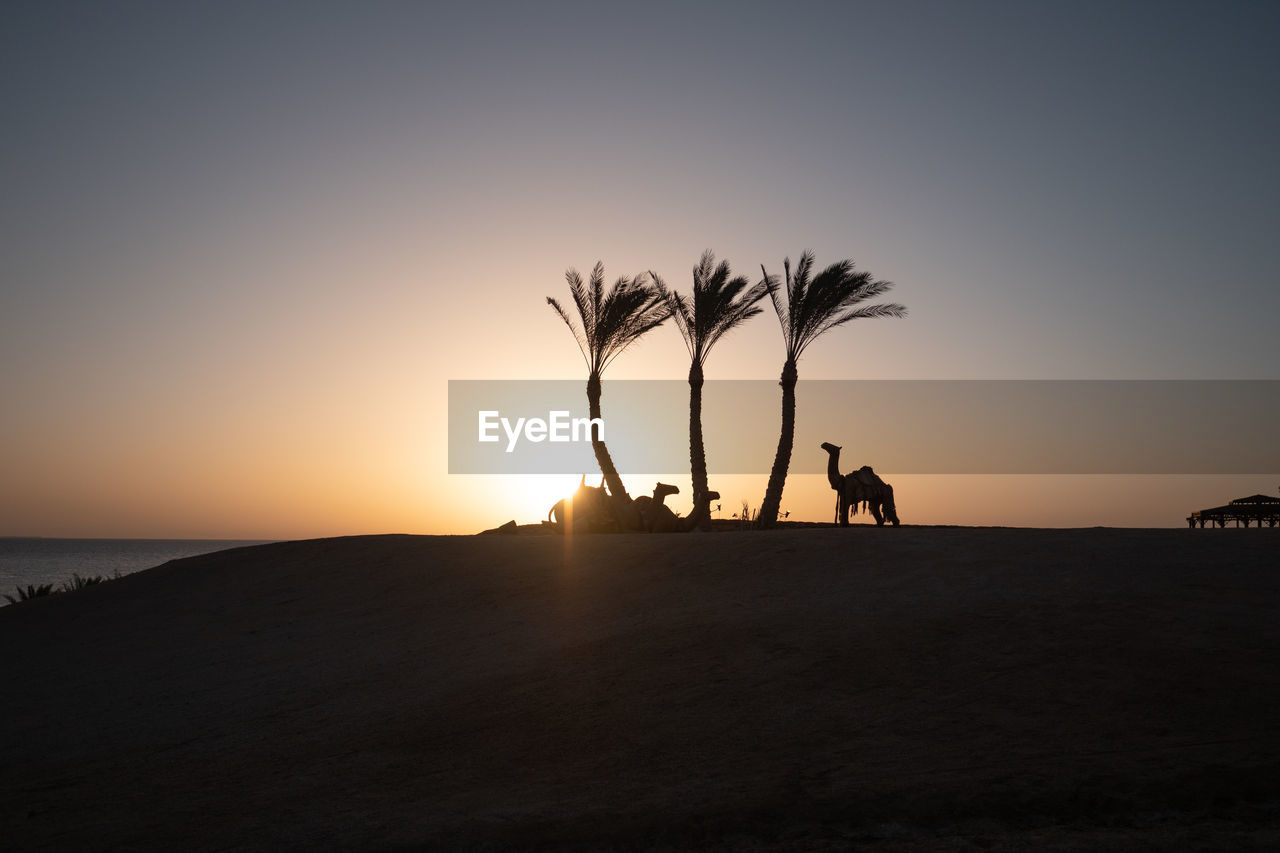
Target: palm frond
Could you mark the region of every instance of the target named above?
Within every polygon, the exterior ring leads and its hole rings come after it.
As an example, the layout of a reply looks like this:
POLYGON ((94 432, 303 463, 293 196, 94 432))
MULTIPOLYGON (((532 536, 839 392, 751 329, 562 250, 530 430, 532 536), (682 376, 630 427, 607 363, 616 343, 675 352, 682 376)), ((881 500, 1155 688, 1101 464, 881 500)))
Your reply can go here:
POLYGON ((566 278, 581 324, 581 328, 557 300, 547 296, 548 302, 570 329, 591 372, 598 375, 609 363, 641 336, 671 316, 673 309, 669 293, 661 280, 643 273, 633 278, 624 276, 617 279, 611 288, 605 289, 603 263, 597 262, 585 282, 577 271, 571 268, 566 273, 566 278))
POLYGON ((661 290, 646 281, 633 280, 619 293, 617 286, 611 296, 617 296, 610 318, 612 328, 607 329, 610 333, 599 344, 599 368, 602 372, 612 361, 645 334, 665 322, 671 315, 671 306, 665 290, 661 290))
POLYGON ((574 303, 583 324, 583 336, 588 339, 592 336, 593 317, 596 316, 591 294, 576 269, 570 268, 565 275, 574 303))
POLYGON ((857 291, 857 297, 858 301, 864 301, 878 297, 889 291, 893 286, 892 282, 881 280, 868 280, 865 284, 859 287, 857 291))
MULTIPOLYGON (((762 263, 761 268, 763 277, 760 284, 766 288, 783 332, 785 342, 788 336, 789 322, 786 291, 782 281, 778 276, 769 274, 762 263)), ((789 267, 789 259, 787 263, 789 267)))
POLYGON ((752 288, 740 301, 729 306, 723 312, 706 335, 705 349, 707 353, 725 334, 763 311, 759 304, 766 292, 763 288, 752 288))
POLYGON ((578 328, 564 309, 557 300, 551 297, 547 297, 547 301, 570 329, 581 353, 588 366, 590 365, 590 359, 588 356, 584 334, 578 328))
POLYGON ((793 330, 793 344, 799 331, 807 325, 807 315, 811 312, 810 297, 812 287, 811 282, 812 268, 815 262, 813 250, 804 250, 788 287, 788 299, 791 311, 793 330))
MULTIPOLYGON (((692 361, 702 366, 717 341, 725 334, 760 311, 757 305, 768 290, 763 282, 752 289, 746 276, 732 277, 729 261, 716 262, 714 252, 706 249, 692 270, 692 293, 688 296, 673 293, 670 299, 674 317, 692 361)), ((660 278, 654 277, 660 287, 665 287, 660 278)))
POLYGON ((901 318, 907 315, 907 307, 894 303, 882 303, 869 306, 860 306, 830 320, 820 328, 813 338, 819 337, 827 331, 857 319, 894 318, 901 318))
POLYGON ((861 303, 886 293, 892 286, 891 282, 874 279, 868 272, 856 270, 851 260, 842 260, 830 265, 817 274, 813 274, 814 254, 806 249, 793 273, 788 259, 783 265, 786 271, 785 296, 781 286, 775 285, 769 291, 781 324, 789 360, 797 360, 812 342, 831 329, 857 319, 906 316, 906 308, 893 302, 864 307, 861 303))
MULTIPOLYGON (((696 336, 694 307, 690 298, 673 290, 668 290, 667 295, 672 317, 691 358, 696 358, 695 346, 696 336)), ((665 283, 655 274, 651 273, 656 283, 661 284, 665 289, 665 283)))
MULTIPOLYGON (((593 319, 593 327, 602 315, 602 309, 604 274, 603 261, 597 261, 592 270, 590 277, 590 293, 592 308, 591 315, 593 319)), ((596 331, 594 327, 588 334, 588 340, 594 340, 596 336, 596 331)))
POLYGON ((906 306, 896 303, 881 303, 873 305, 861 307, 847 314, 847 320, 860 319, 885 318, 905 318, 909 312, 906 306))

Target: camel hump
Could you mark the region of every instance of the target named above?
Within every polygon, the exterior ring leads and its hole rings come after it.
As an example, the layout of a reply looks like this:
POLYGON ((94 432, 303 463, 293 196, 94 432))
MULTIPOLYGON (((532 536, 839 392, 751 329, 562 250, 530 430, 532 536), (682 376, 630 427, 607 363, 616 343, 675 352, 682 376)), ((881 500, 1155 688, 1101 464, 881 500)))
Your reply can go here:
POLYGON ((867 487, 882 487, 884 482, 874 471, 870 466, 865 466, 852 472, 847 476, 855 482, 867 487))

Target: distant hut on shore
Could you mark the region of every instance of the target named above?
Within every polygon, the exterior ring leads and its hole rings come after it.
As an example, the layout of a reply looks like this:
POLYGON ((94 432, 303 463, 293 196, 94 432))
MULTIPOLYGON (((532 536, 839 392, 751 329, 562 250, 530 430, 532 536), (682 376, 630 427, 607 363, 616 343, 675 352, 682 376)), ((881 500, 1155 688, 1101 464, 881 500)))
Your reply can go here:
POLYGON ((1260 494, 1256 494, 1251 496, 1232 500, 1227 505, 1196 511, 1186 518, 1190 528, 1205 527, 1207 522, 1210 526, 1227 527, 1229 522, 1234 521, 1236 527, 1250 527, 1252 522, 1256 521, 1258 527, 1266 526, 1273 528, 1280 524, 1280 499, 1260 494))

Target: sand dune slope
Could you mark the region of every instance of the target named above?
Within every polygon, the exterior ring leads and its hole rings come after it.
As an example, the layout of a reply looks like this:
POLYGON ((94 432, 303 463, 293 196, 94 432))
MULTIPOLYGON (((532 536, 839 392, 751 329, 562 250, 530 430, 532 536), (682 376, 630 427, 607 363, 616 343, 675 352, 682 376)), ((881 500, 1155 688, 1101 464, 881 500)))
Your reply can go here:
POLYGON ((538 845, 587 849, 840 849, 852 842, 880 849, 1124 849, 1196 843, 1259 850, 1280 845, 1280 531, 1063 531, 899 528, 666 536, 359 537, 268 545, 183 560, 78 593, 0 609, 0 649, 4 649, 0 822, 13 849, 491 849, 538 845))

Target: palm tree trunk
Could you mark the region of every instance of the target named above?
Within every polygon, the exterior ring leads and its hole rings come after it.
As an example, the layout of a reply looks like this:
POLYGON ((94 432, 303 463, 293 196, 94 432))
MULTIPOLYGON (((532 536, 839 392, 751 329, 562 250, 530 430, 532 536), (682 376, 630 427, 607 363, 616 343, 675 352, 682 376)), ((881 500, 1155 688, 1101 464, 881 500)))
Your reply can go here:
MULTIPOLYGON (((606 482, 617 520, 621 529, 626 530, 639 529, 638 513, 635 509, 608 451, 606 444, 599 436, 599 427, 592 423, 591 438, 593 450, 606 482)), ((593 419, 601 418, 601 402, 602 388, 601 381, 598 373, 593 372, 589 377, 587 385, 587 394, 589 406, 589 418, 593 419)))
MULTIPOLYGON (((630 500, 605 443, 599 436, 599 429, 597 425, 592 425, 591 439, 593 450, 611 495, 623 497, 630 500)), ((602 384, 598 374, 592 373, 587 384, 587 395, 589 406, 589 419, 602 419, 601 409, 602 384)))
MULTIPOLYGON (((704 443, 701 420, 702 392, 704 381, 702 365, 695 359, 691 364, 688 381, 690 386, 690 457, 693 492, 692 496, 695 508, 699 505, 700 496, 708 492, 708 481, 704 443)), ((709 530, 711 526, 709 512, 701 518, 698 525, 700 529, 709 530)))
POLYGON ((782 391, 782 424, 779 442, 764 498, 756 520, 757 529, 770 528, 776 523, 794 441, 795 415, 795 389, 798 378, 797 368, 794 360, 788 359, 784 366, 780 380, 782 391))

